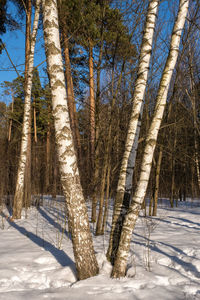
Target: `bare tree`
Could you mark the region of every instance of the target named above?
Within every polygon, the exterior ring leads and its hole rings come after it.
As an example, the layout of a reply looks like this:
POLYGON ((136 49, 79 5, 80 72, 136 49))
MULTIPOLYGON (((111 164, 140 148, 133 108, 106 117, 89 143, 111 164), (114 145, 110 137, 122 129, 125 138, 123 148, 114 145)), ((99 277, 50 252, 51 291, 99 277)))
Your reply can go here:
POLYGON ((31 45, 29 57, 28 61, 27 74, 27 81, 25 85, 25 96, 24 113, 22 133, 21 150, 17 176, 17 180, 13 208, 13 218, 20 219, 21 217, 21 213, 23 205, 24 186, 26 170, 27 159, 28 147, 28 141, 30 130, 30 126, 31 102, 31 95, 32 83, 33 71, 34 53, 38 24, 40 9, 40 0, 37 0, 36 2, 34 22, 33 25, 33 29, 31 37, 31 45))
POLYGON ((130 245, 133 230, 142 204, 145 196, 150 175, 151 167, 159 129, 162 120, 167 98, 167 96, 171 79, 174 70, 178 55, 181 36, 184 26, 188 10, 189 0, 179 0, 179 9, 176 21, 175 22, 171 39, 170 49, 160 83, 153 117, 148 133, 146 140, 146 144, 144 150, 140 172, 140 176, 127 214, 126 214, 121 234, 120 241, 115 262, 112 273, 112 276, 117 278, 125 276, 127 261, 130 245))
POLYGON ((136 82, 135 85, 135 89, 132 101, 133 105, 131 115, 124 153, 118 182, 117 191, 115 202, 109 246, 107 253, 107 257, 113 264, 114 259, 117 249, 119 241, 124 211, 128 208, 132 186, 132 180, 136 154, 143 110, 143 102, 147 80, 152 48, 153 38, 155 27, 159 2, 159 0, 150 0, 148 10, 147 12, 146 21, 142 43, 136 82))
POLYGON ((71 231, 76 267, 79 279, 84 279, 97 274, 98 272, 98 267, 95 255, 90 231, 86 205, 81 186, 76 155, 74 147, 67 104, 67 99, 64 74, 59 35, 57 3, 53 0, 42 0, 44 36, 48 70, 50 81, 52 100, 52 111, 54 119, 56 142, 59 164, 62 186, 67 205, 69 222, 71 231))

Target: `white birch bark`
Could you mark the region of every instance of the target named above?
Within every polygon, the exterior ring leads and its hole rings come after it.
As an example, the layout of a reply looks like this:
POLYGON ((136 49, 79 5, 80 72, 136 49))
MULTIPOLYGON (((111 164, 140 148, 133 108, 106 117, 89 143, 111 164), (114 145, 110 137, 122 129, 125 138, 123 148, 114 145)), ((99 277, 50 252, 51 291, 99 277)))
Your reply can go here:
POLYGON ((152 48, 153 38, 157 16, 157 13, 159 4, 159 0, 151 0, 149 3, 146 19, 146 21, 142 43, 136 82, 135 85, 135 89, 133 97, 133 103, 131 115, 124 153, 118 182, 117 191, 115 202, 109 246, 107 253, 107 257, 112 263, 118 246, 120 231, 116 228, 119 221, 120 223, 120 216, 129 204, 129 199, 125 199, 125 192, 130 194, 132 186, 132 182, 133 170, 135 164, 135 160, 138 143, 138 139, 139 135, 143 110, 143 103, 147 81, 152 48))
POLYGON ((19 219, 21 218, 21 214, 23 203, 24 182, 25 180, 25 170, 27 158, 28 141, 29 129, 29 122, 31 110, 31 97, 32 81, 33 71, 34 57, 34 53, 37 31, 38 27, 38 23, 40 11, 40 4, 41 0, 36 0, 35 13, 31 38, 31 42, 30 53, 28 62, 27 79, 27 83, 25 86, 25 96, 23 124, 22 132, 21 149, 19 162, 18 169, 16 187, 13 206, 13 218, 19 219))
POLYGON ((58 15, 57 6, 57 1, 53 0, 42 0, 43 20, 43 24, 45 44, 45 49, 46 53, 48 70, 50 81, 52 100, 52 109, 54 120, 56 143, 62 185, 67 204, 69 222, 71 231, 73 247, 78 279, 84 279, 96 275, 98 271, 98 267, 93 247, 91 234, 90 231, 87 210, 80 183, 79 173, 77 165, 77 161, 73 141, 67 103, 67 99, 64 74, 59 35, 58 15))
POLYGON ((154 151, 156 144, 158 133, 163 116, 164 110, 166 103, 167 95, 172 75, 174 70, 178 55, 181 36, 182 31, 184 27, 185 22, 188 10, 189 0, 179 0, 179 9, 176 21, 175 22, 172 35, 169 53, 162 76, 160 84, 156 101, 156 105, 152 122, 149 129, 146 141, 146 145, 144 151, 141 167, 139 180, 127 214, 124 222, 119 245, 117 255, 113 269, 112 276, 117 278, 120 277, 125 276, 127 261, 130 245, 132 234, 138 215, 139 211, 144 199, 146 192, 150 174, 154 151))

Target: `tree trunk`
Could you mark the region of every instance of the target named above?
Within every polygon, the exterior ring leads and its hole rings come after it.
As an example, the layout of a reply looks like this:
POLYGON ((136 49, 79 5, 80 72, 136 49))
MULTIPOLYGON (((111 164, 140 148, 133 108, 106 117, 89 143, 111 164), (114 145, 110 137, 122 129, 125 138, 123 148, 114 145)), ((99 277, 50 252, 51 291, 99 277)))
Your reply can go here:
POLYGON ((115 262, 112 273, 112 277, 118 278, 125 276, 126 270, 127 260, 132 236, 132 232, 135 226, 136 221, 138 217, 139 211, 145 196, 149 179, 153 157, 154 152, 157 140, 158 133, 163 116, 164 110, 166 104, 167 96, 172 75, 174 70, 178 55, 178 51, 180 43, 181 35, 185 22, 188 10, 189 0, 180 0, 179 5, 179 9, 176 21, 174 26, 171 40, 170 49, 169 53, 162 76, 156 100, 156 104, 153 117, 148 133, 146 140, 146 143, 142 160, 139 180, 127 214, 125 218, 123 226, 119 245, 115 262))
POLYGON ((158 8, 159 1, 157 0, 150 1, 147 13, 146 22, 143 39, 142 41, 141 50, 137 75, 137 79, 135 85, 135 89, 132 102, 133 102, 132 110, 131 115, 124 153, 118 183, 113 216, 111 232, 110 236, 109 247, 107 253, 107 257, 113 264, 114 261, 119 242, 121 229, 125 211, 127 211, 129 205, 130 195, 132 187, 132 183, 133 169, 134 168, 140 128, 143 108, 143 102, 147 80, 150 61, 152 48, 153 36, 155 28, 157 12, 158 8))
POLYGON ((102 233, 103 235, 106 227, 106 224, 108 213, 109 196, 110 184, 110 175, 111 167, 111 163, 109 160, 107 174, 106 190, 106 195, 105 200, 104 211, 103 220, 102 229, 102 233))
POLYGON ((33 116, 34 122, 34 140, 36 144, 37 142, 37 128, 36 113, 36 101, 34 98, 33 116))
POLYGON ((67 84, 67 99, 69 112, 71 124, 72 131, 77 151, 79 161, 81 162, 82 157, 81 156, 81 146, 79 129, 77 116, 76 112, 76 108, 74 94, 73 87, 73 83, 71 71, 71 67, 69 55, 69 50, 68 39, 65 28, 63 28, 63 35, 64 47, 65 67, 65 73, 67 84))
MULTIPOLYGON (((92 173, 93 179, 92 186, 93 190, 92 201, 92 216, 91 220, 94 224, 96 222, 96 218, 97 198, 97 193, 99 182, 99 154, 100 150, 99 131, 99 123, 100 103, 100 84, 101 66, 103 51, 103 34, 102 32, 101 41, 97 70, 97 89, 96 93, 95 114, 95 124, 94 122, 95 128, 95 133, 94 154, 93 159, 94 157, 94 162, 92 159, 92 173)), ((92 113, 91 110, 90 113, 92 113)), ((90 125, 91 127, 91 122, 90 125)))
POLYGON ((49 192, 50 180, 50 140, 51 136, 50 119, 50 105, 48 102, 48 108, 47 106, 48 112, 48 119, 47 126, 46 143, 46 164, 45 175, 45 179, 46 191, 49 192))
POLYGON ((14 199, 13 214, 13 218, 19 219, 21 218, 21 214, 23 203, 24 186, 25 176, 26 172, 25 172, 27 160, 28 145, 28 141, 30 130, 30 125, 31 103, 31 94, 32 82, 33 70, 34 52, 36 37, 38 25, 40 6, 40 0, 36 0, 35 16, 33 26, 33 30, 31 38, 31 46, 29 58, 28 63, 28 67, 27 82, 25 86, 26 87, 25 92, 25 96, 24 113, 22 133, 21 149, 18 170, 16 187, 14 199))
POLYGON ((115 111, 114 111, 116 99, 118 92, 120 88, 124 66, 124 62, 123 62, 121 70, 121 74, 120 74, 115 93, 113 96, 111 106, 111 111, 108 129, 107 137, 105 145, 104 157, 103 164, 102 176, 101 180, 100 197, 99 211, 96 230, 96 235, 98 235, 103 234, 102 230, 103 212, 104 198, 105 190, 106 176, 110 159, 109 158, 111 150, 112 145, 112 141, 111 137, 112 131, 113 119, 115 111))
POLYGON ((91 157, 92 167, 94 170, 94 164, 95 146, 95 106, 94 87, 94 75, 93 56, 93 48, 92 43, 93 42, 89 41, 89 81, 90 99, 90 147, 91 157))
POLYGON ((58 156, 61 181, 64 195, 66 199, 69 221, 71 229, 72 240, 75 262, 77 271, 78 279, 84 279, 97 274, 98 272, 98 267, 95 255, 90 231, 86 205, 81 186, 77 162, 70 125, 67 103, 67 99, 64 74, 59 35, 58 17, 57 4, 55 0, 42 0, 43 18, 43 24, 46 56, 52 96, 52 111, 54 119, 57 152, 58 156))
MULTIPOLYGON (((8 136, 8 142, 12 141, 11 140, 12 125, 12 117, 9 121, 9 125, 8 136)), ((13 90, 11 90, 12 98, 11 111, 13 114, 14 106, 14 99, 13 90)))
MULTIPOLYGON (((28 144, 27 151, 27 157, 25 170, 24 189, 23 200, 23 204, 27 210, 29 206, 30 208, 31 200, 31 125, 32 119, 31 112, 30 110, 29 121, 28 144)), ((27 0, 26 3, 26 31, 25 52, 25 85, 24 90, 26 90, 27 81, 28 77, 28 64, 30 52, 31 42, 31 21, 32 7, 31 0, 27 0)))
POLYGON ((157 206, 158 200, 159 186, 160 174, 162 158, 163 151, 161 146, 159 153, 156 169, 156 177, 154 193, 153 206, 153 214, 151 215, 156 216, 157 214, 157 206))

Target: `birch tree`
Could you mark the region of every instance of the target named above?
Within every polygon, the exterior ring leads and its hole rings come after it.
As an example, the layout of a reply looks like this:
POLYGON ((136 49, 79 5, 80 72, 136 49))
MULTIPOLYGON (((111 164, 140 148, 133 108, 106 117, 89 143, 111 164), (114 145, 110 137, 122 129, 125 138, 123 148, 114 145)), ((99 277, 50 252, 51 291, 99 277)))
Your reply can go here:
POLYGON ((175 67, 178 55, 181 36, 184 26, 188 10, 189 0, 179 0, 179 9, 176 21, 175 22, 171 39, 170 48, 168 56, 159 86, 153 118, 147 135, 146 142, 140 172, 140 176, 128 211, 125 218, 121 234, 120 241, 115 262, 112 273, 113 277, 117 278, 125 276, 127 261, 130 245, 132 234, 142 203, 143 203, 150 175, 151 167, 159 129, 163 117, 164 109, 166 104, 167 96, 172 75, 175 67))
POLYGON ((23 120, 22 137, 19 164, 18 168, 16 188, 15 193, 13 207, 13 218, 20 219, 23 205, 23 198, 24 190, 25 174, 27 161, 28 147, 29 127, 30 129, 29 123, 31 111, 31 97, 32 81, 33 73, 34 53, 38 24, 40 9, 40 0, 36 0, 35 15, 33 25, 33 29, 31 39, 31 44, 27 70, 27 80, 25 86, 25 92, 24 115, 23 120))
POLYGON ((113 264, 116 251, 118 246, 120 235, 122 223, 123 216, 121 216, 128 206, 132 187, 132 179, 138 142, 139 133, 140 129, 143 109, 143 101, 145 93, 146 84, 147 84, 148 73, 151 55, 153 38, 155 27, 159 2, 159 0, 151 0, 149 3, 146 19, 146 21, 142 43, 136 82, 135 85, 135 89, 132 102, 133 102, 132 110, 131 115, 129 126, 121 168, 118 183, 113 216, 111 233, 110 236, 109 247, 107 253, 107 257, 113 264))
POLYGON ((80 182, 79 173, 77 165, 77 161, 70 126, 70 122, 67 104, 67 99, 64 74, 59 36, 58 16, 57 5, 56 1, 52 0, 42 0, 43 20, 43 25, 46 55, 47 59, 47 64, 50 81, 52 100, 52 111, 54 119, 56 142, 62 186, 67 205, 68 213, 68 220, 70 225, 75 261, 77 271, 78 279, 84 279, 97 274, 98 272, 98 267, 94 251, 89 225, 87 210, 80 182))

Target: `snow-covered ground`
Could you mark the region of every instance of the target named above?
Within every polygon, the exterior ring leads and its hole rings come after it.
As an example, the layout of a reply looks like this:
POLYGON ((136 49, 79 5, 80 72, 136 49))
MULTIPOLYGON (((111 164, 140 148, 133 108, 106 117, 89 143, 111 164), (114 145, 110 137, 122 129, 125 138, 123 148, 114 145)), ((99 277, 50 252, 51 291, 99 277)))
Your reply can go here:
MULTIPOLYGON (((108 221, 106 235, 94 237, 94 243, 101 274, 83 281, 76 281, 76 275, 71 242, 67 230, 67 225, 65 221, 65 208, 61 197, 54 201, 46 198, 39 209, 31 208, 28 212, 28 217, 11 223, 8 217, 8 212, 5 208, 0 216, 0 300, 68 299, 72 300, 77 299, 96 300, 113 299, 118 300, 153 299, 158 300, 177 299, 200 299, 200 202, 190 203, 192 202, 180 203, 178 208, 171 209, 167 206, 165 200, 159 207, 158 216, 153 218, 145 218, 142 214, 138 220, 132 240, 127 277, 119 280, 109 278, 111 268, 105 257, 108 244, 110 225, 108 221)), ((109 211, 109 220, 111 220, 112 210, 112 204, 109 211)))

